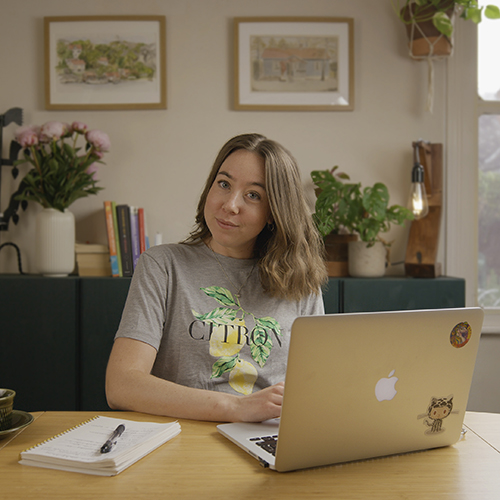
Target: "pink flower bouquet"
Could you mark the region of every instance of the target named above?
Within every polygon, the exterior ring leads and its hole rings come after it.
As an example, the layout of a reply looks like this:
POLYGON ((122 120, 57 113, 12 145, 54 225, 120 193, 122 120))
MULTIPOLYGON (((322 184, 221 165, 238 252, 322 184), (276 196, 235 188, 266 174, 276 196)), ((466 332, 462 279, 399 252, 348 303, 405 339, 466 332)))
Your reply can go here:
POLYGON ((96 186, 96 178, 97 164, 102 162, 103 155, 110 149, 110 141, 108 135, 97 130, 88 130, 87 125, 81 122, 74 122, 70 125, 60 122, 53 121, 45 123, 42 127, 31 126, 21 127, 15 132, 15 138, 24 150, 23 154, 24 158, 17 161, 15 165, 30 163, 33 167, 22 180, 17 200, 38 202, 45 208, 53 208, 62 211, 70 206, 75 200, 95 193, 104 188, 96 186), (85 138, 85 149, 76 146, 80 137, 85 138))

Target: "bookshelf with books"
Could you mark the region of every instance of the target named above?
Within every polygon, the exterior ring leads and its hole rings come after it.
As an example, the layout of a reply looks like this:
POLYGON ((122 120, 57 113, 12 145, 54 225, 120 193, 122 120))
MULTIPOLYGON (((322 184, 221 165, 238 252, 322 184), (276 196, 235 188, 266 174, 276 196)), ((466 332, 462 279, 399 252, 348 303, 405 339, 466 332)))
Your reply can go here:
POLYGON ((149 246, 149 242, 147 234, 146 221, 144 208, 140 208, 123 204, 118 204, 113 201, 105 201, 104 204, 108 242, 110 251, 110 261, 113 277, 128 277, 132 276, 138 260, 141 253, 145 251, 149 246))

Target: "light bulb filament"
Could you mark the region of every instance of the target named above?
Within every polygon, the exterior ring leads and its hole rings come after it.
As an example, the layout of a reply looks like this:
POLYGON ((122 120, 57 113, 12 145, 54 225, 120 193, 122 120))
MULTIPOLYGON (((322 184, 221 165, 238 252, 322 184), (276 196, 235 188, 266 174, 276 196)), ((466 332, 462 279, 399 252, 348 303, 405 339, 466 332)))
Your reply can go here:
POLYGON ((412 187, 411 191, 409 207, 412 212, 416 220, 423 218, 427 215, 429 210, 427 197, 424 184, 422 183, 412 183, 412 187))

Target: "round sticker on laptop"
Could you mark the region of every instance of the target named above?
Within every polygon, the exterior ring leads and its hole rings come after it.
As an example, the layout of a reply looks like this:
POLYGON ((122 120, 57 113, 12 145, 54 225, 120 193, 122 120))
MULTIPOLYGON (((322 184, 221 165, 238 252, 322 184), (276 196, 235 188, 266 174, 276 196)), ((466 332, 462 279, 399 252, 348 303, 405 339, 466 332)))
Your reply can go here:
POLYGON ((470 325, 466 322, 461 322, 454 327, 450 335, 450 342, 452 346, 456 348, 460 348, 466 345, 470 339, 472 332, 470 325))

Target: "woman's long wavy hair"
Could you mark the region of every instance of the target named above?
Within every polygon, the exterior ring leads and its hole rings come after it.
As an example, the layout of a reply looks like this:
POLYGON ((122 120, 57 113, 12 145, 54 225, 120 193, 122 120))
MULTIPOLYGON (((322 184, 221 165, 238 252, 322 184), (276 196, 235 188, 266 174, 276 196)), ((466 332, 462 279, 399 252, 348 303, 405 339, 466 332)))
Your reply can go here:
POLYGON ((272 296, 295 300, 299 300, 311 294, 319 294, 322 286, 328 280, 324 259, 324 244, 315 226, 306 201, 297 164, 294 158, 283 146, 259 134, 244 134, 232 138, 222 147, 214 163, 199 201, 195 221, 195 227, 183 244, 196 244, 210 240, 211 234, 204 217, 204 210, 207 197, 222 164, 230 154, 238 150, 246 150, 257 154, 264 158, 266 187, 273 223, 266 226, 258 236, 254 250, 254 257, 258 259, 259 274, 264 290, 272 296))

